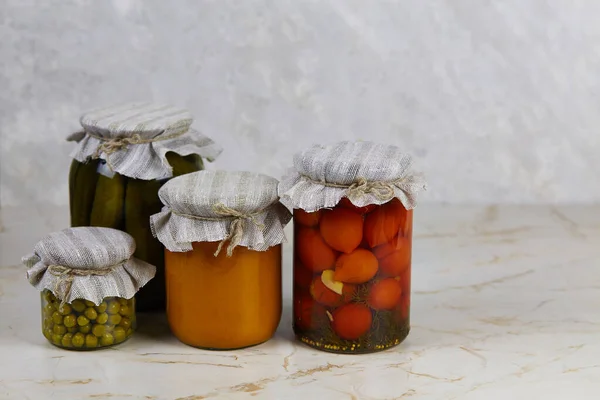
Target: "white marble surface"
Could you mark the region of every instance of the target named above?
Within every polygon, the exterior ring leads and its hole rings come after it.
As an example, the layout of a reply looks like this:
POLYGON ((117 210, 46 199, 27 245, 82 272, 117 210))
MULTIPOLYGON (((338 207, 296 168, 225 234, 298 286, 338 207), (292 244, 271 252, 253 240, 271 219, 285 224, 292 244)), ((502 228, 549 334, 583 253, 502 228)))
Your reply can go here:
POLYGON ((363 138, 400 145, 414 155, 431 182, 427 200, 454 203, 600 202, 600 133, 600 101, 599 0, 507 0, 485 1, 451 0, 409 1, 387 0, 79 0, 1 0, 0 9, 0 203, 5 206, 37 201, 66 206, 68 154, 74 146, 63 139, 76 128, 82 110, 115 102, 149 99, 188 107, 196 118, 194 126, 217 140, 226 150, 213 166, 220 168, 250 170, 280 177, 284 167, 290 167, 293 153, 314 143, 363 138))
POLYGON ((276 338, 255 348, 230 352, 201 351, 179 343, 169 332, 163 317, 147 316, 140 319, 143 328, 128 342, 111 350, 82 353, 60 350, 47 343, 41 334, 38 295, 27 282, 18 260, 45 232, 65 226, 66 209, 2 209, 4 227, 0 240, 0 398, 15 399, 247 399, 437 399, 444 400, 545 399, 596 399, 600 397, 600 218, 600 206, 555 208, 542 206, 465 207, 432 205, 420 207, 415 215, 414 280, 412 331, 407 340, 395 349, 372 355, 334 355, 313 350, 292 340, 289 289, 289 249, 287 245, 285 284, 287 305, 276 338))

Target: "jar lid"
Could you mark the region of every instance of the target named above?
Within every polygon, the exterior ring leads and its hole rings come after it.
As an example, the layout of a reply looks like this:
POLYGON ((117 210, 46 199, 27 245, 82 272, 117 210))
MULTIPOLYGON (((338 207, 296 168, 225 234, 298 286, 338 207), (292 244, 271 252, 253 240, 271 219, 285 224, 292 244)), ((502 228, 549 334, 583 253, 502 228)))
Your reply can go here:
POLYGON ((152 232, 170 251, 183 252, 192 250, 192 242, 221 242, 215 256, 219 254, 222 246, 228 241, 227 254, 231 256, 234 248, 239 245, 258 251, 263 251, 285 241, 284 227, 291 218, 291 214, 279 201, 277 190, 278 180, 269 176, 248 172, 213 171, 209 170, 191 173, 174 178, 160 188, 159 197, 165 206, 161 212, 150 217, 152 232))
POLYGON ((78 142, 78 146, 70 156, 80 162, 86 162, 89 158, 105 160, 113 171, 128 177, 147 180, 168 178, 172 176, 172 169, 166 158, 166 153, 171 151, 183 156, 196 154, 212 162, 223 150, 209 138, 190 128, 193 119, 189 111, 169 105, 141 102, 116 105, 95 109, 85 113, 79 118, 83 130, 70 135, 66 140, 78 142))
POLYGON ((69 303, 76 299, 84 299, 99 305, 105 297, 120 297, 129 299, 155 275, 156 267, 132 256, 136 248, 134 239, 125 232, 109 228, 91 227, 76 227, 49 234, 35 245, 33 254, 23 257, 22 261, 28 269, 27 276, 30 283, 40 291, 47 289, 64 302, 69 303))
POLYGON ((383 204, 397 197, 408 210, 415 207, 418 192, 427 188, 421 175, 414 174, 410 171, 412 160, 410 156, 401 152, 399 147, 364 141, 354 142, 344 141, 329 145, 315 145, 294 155, 293 167, 282 179, 278 189, 282 203, 291 209, 298 208, 311 212, 324 208, 334 207, 343 197, 347 197, 354 205, 361 207, 371 204, 383 204))

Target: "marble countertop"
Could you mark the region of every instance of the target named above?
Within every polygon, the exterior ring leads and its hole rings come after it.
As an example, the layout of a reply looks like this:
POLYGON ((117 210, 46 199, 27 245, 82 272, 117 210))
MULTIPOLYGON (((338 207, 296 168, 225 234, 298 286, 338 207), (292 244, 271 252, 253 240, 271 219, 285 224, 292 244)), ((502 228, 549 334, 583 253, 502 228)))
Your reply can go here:
POLYGON ((416 210, 413 271, 412 330, 407 340, 395 349, 371 355, 335 355, 314 350, 294 341, 291 328, 290 273, 290 246, 285 246, 284 311, 279 329, 272 340, 255 348, 226 352, 201 351, 179 343, 170 333, 164 317, 157 315, 139 316, 142 327, 130 341, 113 349, 91 352, 63 351, 47 343, 40 330, 39 295, 27 282, 19 261, 45 233, 67 226, 67 212, 64 208, 8 209, 1 210, 0 263, 0 399, 247 399, 465 399, 600 399, 600 206, 499 206, 481 207, 426 205, 416 210))

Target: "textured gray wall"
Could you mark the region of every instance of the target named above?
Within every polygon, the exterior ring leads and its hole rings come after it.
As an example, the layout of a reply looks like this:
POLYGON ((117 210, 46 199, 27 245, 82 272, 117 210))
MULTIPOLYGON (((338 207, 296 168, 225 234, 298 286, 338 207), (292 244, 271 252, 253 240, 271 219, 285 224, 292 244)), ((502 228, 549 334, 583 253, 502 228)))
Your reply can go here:
POLYGON ((264 0, 166 1, 116 0, 42 1, 0 0, 0 53, 1 205, 29 202, 67 203, 67 171, 71 146, 62 139, 77 126, 78 116, 83 109, 125 100, 152 99, 188 107, 197 118, 194 126, 218 140, 226 150, 212 167, 255 170, 279 177, 296 150, 316 142, 328 142, 347 138, 368 139, 398 144, 416 156, 419 167, 427 173, 430 188, 422 200, 460 203, 523 202, 600 202, 600 23, 600 1, 446 0, 435 1, 347 0, 264 0))

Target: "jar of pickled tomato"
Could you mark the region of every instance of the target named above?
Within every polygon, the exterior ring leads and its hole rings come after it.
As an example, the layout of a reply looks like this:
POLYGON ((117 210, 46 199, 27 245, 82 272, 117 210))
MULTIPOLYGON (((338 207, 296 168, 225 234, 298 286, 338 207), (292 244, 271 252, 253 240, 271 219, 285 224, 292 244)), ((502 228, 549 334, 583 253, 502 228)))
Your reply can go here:
POLYGON ((246 172, 202 171, 174 178, 160 189, 159 196, 164 205, 163 211, 151 217, 152 230, 166 248, 165 261, 167 296, 167 316, 171 331, 183 343, 200 348, 214 350, 239 349, 263 343, 272 337, 280 321, 282 309, 282 295, 281 272, 282 257, 281 244, 285 238, 283 228, 291 218, 291 214, 278 200, 276 179, 263 175, 246 172))
POLYGON ((298 339, 308 345, 321 350, 338 353, 368 353, 384 350, 400 344, 409 334, 413 210, 417 192, 425 188, 422 178, 409 172, 411 158, 401 153, 397 147, 365 142, 342 142, 327 146, 315 146, 294 156, 294 170, 281 181, 279 188, 281 201, 293 211, 294 231, 293 315, 294 331, 298 339))
POLYGON ((133 335, 137 325, 134 295, 140 288, 154 277, 156 270, 154 266, 132 257, 135 250, 135 242, 131 236, 115 229, 95 227, 76 227, 49 234, 36 245, 34 253, 23 258, 23 262, 28 268, 27 277, 31 284, 41 291, 42 306, 42 333, 51 344, 61 348, 73 350, 91 350, 109 347, 124 342, 133 335))

